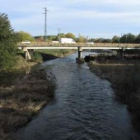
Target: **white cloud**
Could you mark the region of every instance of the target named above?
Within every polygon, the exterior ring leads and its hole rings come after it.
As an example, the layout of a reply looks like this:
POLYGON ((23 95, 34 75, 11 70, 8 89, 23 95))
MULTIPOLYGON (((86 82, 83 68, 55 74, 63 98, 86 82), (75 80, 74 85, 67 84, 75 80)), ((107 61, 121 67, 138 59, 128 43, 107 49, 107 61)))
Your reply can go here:
POLYGON ((78 0, 74 1, 70 0, 67 0, 67 3, 72 4, 84 4, 82 3, 87 4, 93 4, 97 5, 98 4, 102 5, 107 4, 112 4, 115 5, 113 4, 125 5, 123 6, 128 5, 132 5, 130 6, 135 5, 140 5, 140 1, 138 0, 78 0))
MULTIPOLYGON (((36 35, 41 34, 43 29, 44 23, 44 15, 41 13, 44 13, 43 7, 47 7, 49 9, 48 16, 48 31, 52 32, 56 32, 57 28, 60 27, 64 30, 70 32, 68 31, 72 31, 77 34, 81 32, 84 34, 87 34, 87 30, 90 35, 91 33, 91 28, 97 32, 98 35, 98 29, 102 30, 102 33, 99 33, 99 34, 104 35, 107 33, 110 28, 119 27, 121 28, 120 31, 114 30, 114 34, 123 31, 124 30, 125 32, 130 31, 138 32, 140 27, 140 10, 139 8, 140 4, 140 0, 101 0, 64 0, 56 0, 58 1, 52 0, 26 0, 22 1, 16 0, 9 1, 11 0, 6 0, 4 1, 0 0, 0 6, 1 12, 4 12, 8 14, 12 25, 15 30, 27 30, 31 32, 29 33, 36 35), (85 29, 83 28, 79 28, 83 26, 87 26, 85 31, 85 29), (133 26, 133 25, 135 25, 135 30, 133 26)), ((110 30, 110 35, 112 35, 113 33, 112 34, 110 30)))

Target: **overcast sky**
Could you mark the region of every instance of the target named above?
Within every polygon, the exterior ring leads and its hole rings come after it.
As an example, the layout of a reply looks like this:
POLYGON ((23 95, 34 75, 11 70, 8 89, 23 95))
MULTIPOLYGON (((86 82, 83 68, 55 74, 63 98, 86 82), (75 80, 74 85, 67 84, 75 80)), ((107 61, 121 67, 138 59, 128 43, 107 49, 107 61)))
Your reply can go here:
POLYGON ((33 35, 44 35, 44 11, 43 7, 47 7, 48 11, 48 16, 47 21, 48 25, 47 27, 49 35, 58 33, 58 28, 61 28, 60 32, 66 33, 71 32, 78 36, 79 34, 90 37, 99 38, 97 37, 111 38, 115 35, 119 35, 127 33, 140 34, 140 0, 23 0, 25 1, 17 0, 0 0, 0 13, 4 13, 8 14, 11 24, 15 31, 20 31, 20 30, 28 32, 33 35))

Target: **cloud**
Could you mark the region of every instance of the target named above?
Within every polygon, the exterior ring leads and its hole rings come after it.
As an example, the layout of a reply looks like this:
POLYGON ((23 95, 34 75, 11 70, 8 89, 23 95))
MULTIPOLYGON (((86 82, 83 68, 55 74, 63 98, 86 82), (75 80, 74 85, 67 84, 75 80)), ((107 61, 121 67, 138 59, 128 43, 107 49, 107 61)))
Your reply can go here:
POLYGON ((48 32, 52 32, 57 33, 57 28, 62 28, 62 31, 67 32, 82 33, 85 35, 92 34, 92 30, 95 31, 97 36, 102 35, 108 35, 112 36, 112 34, 117 34, 120 32, 127 32, 131 31, 135 33, 138 33, 140 26, 140 10, 139 8, 140 4, 140 0, 105 0, 101 1, 97 0, 75 0, 77 1, 71 0, 30 0, 26 0, 22 1, 16 0, 8 1, 10 0, 0 1, 0 7, 1 11, 8 14, 12 25, 15 30, 25 30, 30 31, 31 34, 36 35, 43 33, 44 25, 44 14, 43 16, 44 11, 43 7, 47 7, 49 11, 47 17, 48 28, 48 32))
POLYGON ((140 1, 138 0, 132 0, 134 1, 130 0, 122 0, 124 1, 120 0, 106 0, 100 1, 102 0, 98 1, 100 0, 78 0, 74 1, 70 0, 67 0, 67 3, 71 4, 75 4, 73 5, 77 4, 81 5, 79 4, 88 4, 92 5, 90 4, 100 5, 98 4, 103 5, 109 5, 107 4, 114 5, 115 4, 116 6, 116 4, 125 6, 126 5, 132 5, 130 6, 135 5, 140 5, 140 1))

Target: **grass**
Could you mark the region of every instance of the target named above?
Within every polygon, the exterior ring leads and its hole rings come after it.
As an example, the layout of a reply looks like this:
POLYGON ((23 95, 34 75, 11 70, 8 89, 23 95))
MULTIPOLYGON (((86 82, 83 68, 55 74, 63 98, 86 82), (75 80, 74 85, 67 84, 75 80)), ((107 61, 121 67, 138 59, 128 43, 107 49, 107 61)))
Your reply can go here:
POLYGON ((50 73, 49 75, 48 73, 46 77, 46 72, 44 70, 40 70, 35 72, 34 72, 25 76, 20 77, 19 80, 17 77, 16 81, 11 82, 8 86, 4 85, 0 85, 0 140, 8 139, 9 138, 11 133, 14 132, 29 122, 33 117, 35 115, 42 109, 42 107, 48 103, 50 99, 54 97, 55 83, 54 84, 55 79, 52 75, 50 80, 50 73))
POLYGON ((30 62, 33 62, 40 63, 44 60, 43 59, 40 53, 36 52, 35 52, 31 55, 31 59, 30 62))

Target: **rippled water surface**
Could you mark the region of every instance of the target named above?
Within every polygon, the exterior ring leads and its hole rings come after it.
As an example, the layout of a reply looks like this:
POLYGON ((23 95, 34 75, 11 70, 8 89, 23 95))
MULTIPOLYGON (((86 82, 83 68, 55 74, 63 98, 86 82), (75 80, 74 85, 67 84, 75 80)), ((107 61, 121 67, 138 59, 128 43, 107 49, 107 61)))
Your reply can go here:
POLYGON ((55 97, 41 112, 38 116, 25 127, 18 131, 16 135, 16 140, 97 140, 131 140, 140 139, 140 137, 131 124, 130 115, 126 108, 126 106, 115 100, 114 93, 109 82, 101 79, 91 72, 86 64, 79 65, 75 61, 76 53, 68 57, 50 61, 44 63, 39 67, 43 67, 52 72, 55 76, 57 80, 57 87, 55 93, 55 97))

